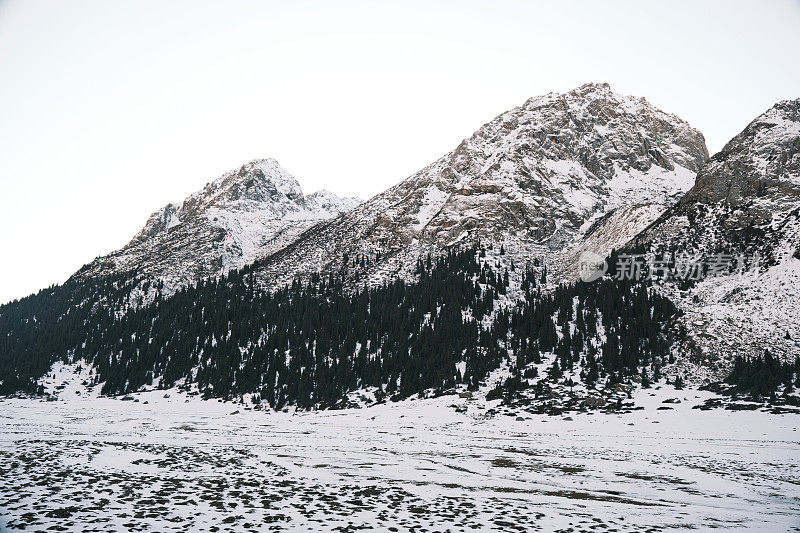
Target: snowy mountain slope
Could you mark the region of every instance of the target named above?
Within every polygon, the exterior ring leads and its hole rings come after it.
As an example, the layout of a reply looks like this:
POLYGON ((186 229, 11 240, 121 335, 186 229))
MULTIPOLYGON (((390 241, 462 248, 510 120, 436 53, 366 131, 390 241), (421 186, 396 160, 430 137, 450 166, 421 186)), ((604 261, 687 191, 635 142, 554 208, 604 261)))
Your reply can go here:
MULTIPOLYGON (((702 135, 676 116, 662 112, 643 99, 615 94, 607 84, 587 84, 565 94, 554 93, 534 98, 494 119, 437 161, 340 218, 314 227, 302 235, 296 242, 263 261, 260 275, 267 286, 286 281, 296 274, 335 268, 346 260, 366 256, 365 274, 372 283, 407 273, 421 253, 461 243, 493 241, 503 243, 513 259, 525 262, 535 255, 555 264, 560 261, 551 256, 578 242, 589 221, 621 206, 672 203, 692 185, 695 174, 708 156, 702 135)), ((633 233, 600 239, 625 242, 633 233)))
POLYGON ((252 161, 223 175, 179 204, 169 204, 151 215, 143 229, 122 249, 97 259, 78 272, 77 276, 91 276, 137 270, 141 273, 163 279, 168 290, 208 276, 214 276, 234 268, 239 268, 275 251, 293 241, 303 230, 320 221, 338 216, 359 204, 360 199, 342 198, 324 190, 305 196, 297 181, 272 158, 252 161))
POLYGON ((725 368, 735 355, 762 355, 765 349, 786 359, 800 354, 800 330, 796 319, 800 314, 800 170, 800 103, 799 99, 780 102, 752 122, 723 148, 698 175, 695 186, 679 202, 632 242, 633 247, 641 249, 653 257, 681 253, 697 258, 705 267, 705 273, 697 283, 663 283, 658 285, 684 310, 688 337, 686 345, 693 359, 710 365, 711 372, 725 368), (722 259, 731 266, 718 273, 712 264, 722 259))

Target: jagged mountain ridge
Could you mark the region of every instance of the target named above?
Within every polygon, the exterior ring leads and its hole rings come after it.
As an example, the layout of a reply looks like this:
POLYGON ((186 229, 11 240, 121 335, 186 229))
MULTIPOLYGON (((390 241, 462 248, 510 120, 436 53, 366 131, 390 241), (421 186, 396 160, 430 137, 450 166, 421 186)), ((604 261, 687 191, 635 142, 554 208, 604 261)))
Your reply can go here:
MULTIPOLYGON (((565 94, 552 93, 532 99, 487 123, 452 151, 410 177, 338 219, 310 228, 294 243, 261 262, 262 283, 270 287, 287 281, 296 274, 338 268, 346 258, 369 257, 364 275, 374 283, 408 273, 421 254, 459 244, 474 244, 479 241, 502 242, 512 255, 524 261, 535 255, 543 257, 566 279, 574 277, 575 271, 562 266, 572 261, 573 250, 593 220, 613 210, 646 204, 656 206, 627 215, 643 217, 634 229, 643 229, 693 184, 696 172, 709 156, 702 135, 678 117, 660 111, 644 99, 615 94, 607 84, 587 84, 565 94)), ((604 236, 596 241, 621 245, 636 234, 628 227, 623 233, 604 236)))
POLYGON ((233 268, 240 268, 289 244, 304 230, 320 221, 340 215, 361 203, 357 198, 341 198, 324 190, 305 196, 296 179, 272 159, 261 159, 249 162, 211 182, 179 204, 169 204, 152 214, 143 228, 124 248, 93 261, 78 272, 77 276, 88 277, 133 271, 163 280, 168 291, 206 277, 219 275, 233 268))
POLYGON ((653 257, 681 253, 705 263, 723 258, 745 272, 706 277, 687 288, 670 282, 656 285, 673 299, 685 313, 688 339, 682 349, 691 359, 704 365, 714 377, 727 368, 735 355, 761 356, 766 348, 786 361, 800 354, 800 331, 796 318, 800 315, 800 294, 797 289, 800 283, 800 99, 779 102, 753 121, 724 147, 698 174, 695 186, 674 206, 631 242, 631 248, 641 250, 653 257))

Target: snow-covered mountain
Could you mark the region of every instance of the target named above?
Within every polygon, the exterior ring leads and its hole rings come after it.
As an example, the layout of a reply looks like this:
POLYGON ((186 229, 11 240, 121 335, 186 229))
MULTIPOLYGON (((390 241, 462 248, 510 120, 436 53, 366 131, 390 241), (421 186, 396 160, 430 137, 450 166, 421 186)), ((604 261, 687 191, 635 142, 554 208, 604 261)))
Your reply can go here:
POLYGON ((361 202, 356 198, 341 198, 324 190, 305 196, 298 182, 272 158, 252 161, 223 175, 178 204, 169 204, 152 214, 143 228, 124 248, 95 260, 83 268, 77 275, 86 276, 133 271, 163 279, 168 290, 205 277, 218 275, 234 268, 239 268, 286 246, 310 226, 348 211, 361 202))
POLYGON ((552 93, 532 99, 490 121, 449 153, 392 188, 361 205, 344 216, 308 230, 299 240, 265 260, 260 273, 268 287, 297 275, 338 266, 347 258, 366 257, 366 274, 373 283, 408 272, 422 252, 441 250, 450 245, 492 241, 502 243, 511 256, 523 261, 540 255, 565 278, 573 278, 577 270, 571 266, 584 234, 591 226, 600 255, 632 238, 693 185, 696 172, 709 156, 702 135, 679 117, 660 111, 643 98, 617 95, 606 84, 588 84, 564 94, 552 93), (635 224, 591 224, 599 218, 618 209, 615 219, 623 218, 635 224))
POLYGON ((750 123, 701 169, 693 188, 649 228, 631 243, 657 259, 666 254, 686 255, 704 265, 705 273, 699 282, 659 284, 684 311, 688 338, 684 347, 691 359, 715 368, 725 369, 730 359, 737 355, 763 355, 765 348, 786 359, 800 354, 800 329, 797 318, 800 314, 800 258, 800 103, 799 99, 780 102, 750 123), (721 271, 714 265, 721 262, 730 266, 721 271))
MULTIPOLYGON (((689 382, 726 377, 733 355, 761 355, 766 347, 784 360, 799 353, 800 273, 800 100, 781 102, 754 121, 709 161, 702 135, 678 118, 658 110, 643 99, 614 94, 607 85, 588 84, 567 93, 537 97, 489 122, 449 153, 396 186, 362 204, 323 192, 305 196, 296 181, 271 160, 255 161, 226 174, 180 204, 161 208, 125 248, 86 266, 73 279, 0 309, 1 391, 40 391, 40 379, 58 358, 90 363, 105 394, 128 393, 149 386, 194 388, 208 398, 255 393, 272 408, 352 405, 352 392, 365 402, 465 387, 534 408, 559 409, 589 405, 572 393, 577 383, 595 408, 630 385, 618 380, 647 382, 684 375, 689 382), (607 278, 594 284, 573 284, 584 250, 601 258, 616 249, 654 259, 681 253, 705 265, 705 278, 629 283, 607 278), (151 303, 159 290, 152 277, 165 281, 167 297, 178 286, 202 280, 186 291, 151 303), (709 267, 721 254, 744 272, 709 267), (208 278, 233 269, 224 284, 208 278), (537 378, 533 398, 523 392, 537 378), (487 383, 496 370, 502 382, 487 383)), ((765 359, 771 378, 765 380, 758 361, 737 364, 759 380, 732 385, 758 394, 787 393, 800 368, 765 359)))

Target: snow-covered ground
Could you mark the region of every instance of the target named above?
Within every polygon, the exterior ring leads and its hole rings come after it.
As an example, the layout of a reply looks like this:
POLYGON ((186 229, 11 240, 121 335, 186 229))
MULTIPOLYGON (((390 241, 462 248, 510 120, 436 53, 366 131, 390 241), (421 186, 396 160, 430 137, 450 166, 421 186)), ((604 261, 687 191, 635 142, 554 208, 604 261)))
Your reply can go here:
POLYGON ((78 377, 63 369, 48 386, 64 383, 57 401, 2 399, 0 408, 0 530, 151 531, 373 530, 398 531, 655 531, 727 529, 754 531, 800 531, 800 415, 691 409, 711 394, 668 387, 634 393, 634 401, 645 409, 622 415, 572 413, 569 417, 489 415, 496 402, 452 396, 402 402, 346 411, 272 413, 235 404, 189 398, 173 390, 141 393, 126 401, 87 395, 78 377))

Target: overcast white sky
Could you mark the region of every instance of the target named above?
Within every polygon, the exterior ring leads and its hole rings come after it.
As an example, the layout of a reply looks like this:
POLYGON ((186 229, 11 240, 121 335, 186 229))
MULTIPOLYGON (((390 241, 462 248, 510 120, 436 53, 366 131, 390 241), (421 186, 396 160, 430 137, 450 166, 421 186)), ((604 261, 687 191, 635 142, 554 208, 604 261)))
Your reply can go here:
POLYGON ((676 113, 703 132, 712 153, 777 100, 800 97, 800 3, 796 0, 649 2, 454 2, 404 2, 84 1, 0 0, 0 303, 62 281, 88 260, 124 245, 154 210, 171 201, 178 201, 224 172, 256 157, 275 157, 310 192, 322 188, 367 199, 442 155, 494 116, 540 93, 568 90, 587 81, 607 81, 616 92, 644 96, 666 111, 676 113))

